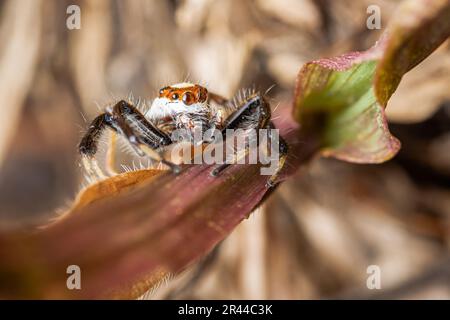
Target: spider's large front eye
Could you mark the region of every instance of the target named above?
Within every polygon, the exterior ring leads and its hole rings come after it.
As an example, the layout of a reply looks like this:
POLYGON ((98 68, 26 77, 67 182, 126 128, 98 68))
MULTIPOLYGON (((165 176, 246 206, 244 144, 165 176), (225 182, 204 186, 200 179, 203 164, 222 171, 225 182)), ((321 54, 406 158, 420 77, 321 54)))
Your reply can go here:
POLYGON ((195 102, 195 98, 193 93, 189 92, 185 92, 182 97, 182 102, 183 100, 184 104, 189 105, 193 104, 195 102))

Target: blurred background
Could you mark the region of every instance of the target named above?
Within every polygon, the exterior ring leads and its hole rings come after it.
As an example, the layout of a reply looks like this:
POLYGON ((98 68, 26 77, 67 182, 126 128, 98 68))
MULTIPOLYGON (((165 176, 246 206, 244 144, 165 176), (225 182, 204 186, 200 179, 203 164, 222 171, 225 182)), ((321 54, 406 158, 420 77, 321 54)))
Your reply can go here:
MULTIPOLYGON (((88 123, 106 104, 130 94, 151 100, 162 86, 187 80, 205 85, 213 91, 230 98, 239 88, 253 86, 263 91, 274 85, 269 94, 272 104, 289 107, 297 73, 303 63, 317 58, 370 48, 380 35, 400 1, 376 0, 195 0, 175 1, 149 0, 113 1, 1 0, 0 8, 0 229, 23 228, 33 229, 47 221, 72 200, 80 188, 82 174, 77 153, 77 145, 88 123), (367 30, 367 6, 376 4, 381 8, 382 30, 367 30), (66 26, 67 6, 77 4, 81 10, 81 29, 69 30, 66 26)), ((280 187, 267 202, 242 224, 204 260, 142 298, 279 299, 341 298, 450 298, 450 48, 447 40, 435 53, 407 75, 389 103, 387 111, 393 134, 403 142, 402 150, 393 160, 381 165, 354 165, 330 159, 319 159, 280 187), (381 290, 369 290, 366 285, 367 267, 376 264, 381 270, 381 290)))

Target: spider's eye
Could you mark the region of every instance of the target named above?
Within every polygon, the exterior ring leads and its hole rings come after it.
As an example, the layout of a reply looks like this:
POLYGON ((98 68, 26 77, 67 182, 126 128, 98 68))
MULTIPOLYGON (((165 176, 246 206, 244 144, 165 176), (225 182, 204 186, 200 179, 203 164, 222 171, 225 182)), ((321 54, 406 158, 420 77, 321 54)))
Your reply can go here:
POLYGON ((165 88, 163 88, 159 90, 159 93, 160 97, 163 96, 165 90, 163 89, 165 88))
POLYGON ((178 100, 179 96, 177 93, 173 93, 171 97, 172 100, 178 100))
POLYGON ((193 94, 190 92, 185 92, 182 97, 182 102, 183 100, 184 104, 189 105, 193 104, 195 102, 195 98, 193 94))

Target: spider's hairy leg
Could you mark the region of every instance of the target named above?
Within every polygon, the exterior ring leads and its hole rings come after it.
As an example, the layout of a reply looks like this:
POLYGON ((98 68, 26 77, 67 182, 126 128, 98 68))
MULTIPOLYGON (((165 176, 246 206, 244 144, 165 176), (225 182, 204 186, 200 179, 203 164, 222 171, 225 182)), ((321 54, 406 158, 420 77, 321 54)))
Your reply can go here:
POLYGON ((225 163, 220 165, 219 165, 214 168, 211 172, 210 175, 216 177, 221 173, 232 164, 230 163, 225 163))
POLYGON ((107 127, 124 136, 134 149, 139 156, 148 156, 153 159, 161 162, 169 166, 172 171, 176 173, 180 171, 180 167, 164 159, 156 150, 161 147, 166 146, 172 143, 171 138, 161 131, 144 117, 133 105, 123 100, 121 100, 105 112, 94 119, 82 140, 79 146, 79 152, 84 156, 83 158, 93 159, 96 152, 99 138, 103 130, 107 127), (143 146, 148 147, 144 152, 143 146))
MULTIPOLYGON (((156 149, 162 146, 166 146, 172 143, 170 137, 154 125, 133 105, 123 100, 121 100, 113 106, 110 112, 117 125, 123 132, 126 136, 130 138, 133 144, 135 140, 141 140, 141 143, 153 149, 156 149)), ((134 145, 139 146, 138 142, 134 145)))
POLYGON ((247 146, 241 153, 237 153, 233 154, 233 158, 228 162, 217 166, 212 170, 210 174, 213 176, 217 176, 230 166, 231 164, 236 163, 241 159, 247 156, 250 150, 247 146))
POLYGON ((148 120, 145 117, 135 106, 123 100, 122 100, 113 106, 111 112, 113 120, 113 126, 126 137, 128 141, 132 146, 138 155, 143 156, 147 156, 168 166, 172 172, 176 173, 180 172, 180 167, 173 163, 164 159, 157 149, 164 146, 167 146, 172 143, 170 137, 159 129, 148 120))
POLYGON ((91 158, 96 154, 98 147, 98 142, 101 134, 105 127, 109 127, 114 130, 116 129, 110 125, 109 117, 106 113, 102 113, 93 120, 90 125, 87 131, 83 137, 79 145, 79 151, 81 155, 91 158))
POLYGON ((79 151, 82 156, 82 162, 86 170, 90 175, 101 179, 106 178, 99 166, 94 156, 97 152, 99 139, 102 132, 106 127, 110 127, 111 129, 116 130, 109 124, 109 117, 106 113, 102 113, 93 120, 90 125, 86 133, 83 137, 78 147, 79 151))
MULTIPOLYGON (((274 174, 272 174, 266 184, 267 187, 270 188, 274 187, 276 185, 279 174, 283 168, 287 157, 288 149, 288 145, 286 141, 279 135, 279 152, 278 165, 276 169, 274 174)), ((232 164, 238 162, 242 158, 247 156, 250 150, 247 145, 243 152, 239 154, 234 154, 231 161, 217 166, 211 171, 211 176, 217 176, 226 169, 232 164)), ((275 128, 271 121, 270 124, 267 128, 268 130, 268 137, 271 144, 272 142, 272 132, 269 130, 275 128)), ((257 145, 259 148, 259 143, 257 145)))
MULTIPOLYGON (((222 135, 225 142, 226 138, 226 133, 227 129, 231 129, 235 130, 240 129, 257 129, 264 126, 270 118, 270 107, 261 95, 251 95, 243 104, 243 105, 225 119, 225 123, 222 129, 222 135)), ((232 164, 240 158, 247 155, 249 151, 247 145, 244 152, 245 153, 238 155, 233 155, 232 162, 228 162, 223 164, 217 165, 211 172, 211 176, 217 176, 232 164)))
MULTIPOLYGON (((242 107, 239 108, 226 119, 222 134, 225 139, 226 130, 229 129, 263 129, 268 129, 269 139, 272 143, 272 132, 270 129, 276 128, 270 120, 271 115, 270 106, 264 98, 258 94, 254 94, 244 100, 242 107)), ((276 183, 279 173, 283 167, 285 162, 288 150, 288 146, 282 137, 279 137, 279 159, 278 166, 275 173, 270 177, 267 183, 267 187, 273 187, 276 183)), ((217 166, 211 171, 211 175, 216 176, 232 164, 230 163, 226 163, 217 166)), ((233 156, 233 162, 245 156, 249 153, 249 146, 246 144, 245 151, 243 154, 233 156)), ((257 147, 261 146, 258 138, 257 143, 257 147)))
MULTIPOLYGON (((287 158, 288 152, 288 145, 286 141, 280 136, 279 137, 279 152, 278 165, 274 174, 273 173, 265 185, 269 188, 275 187, 274 186, 276 185, 279 174, 283 168, 285 164, 287 158)), ((271 129, 275 129, 275 127, 272 122, 270 122, 268 127, 269 131, 268 131, 270 143, 272 143, 272 133, 271 129)))

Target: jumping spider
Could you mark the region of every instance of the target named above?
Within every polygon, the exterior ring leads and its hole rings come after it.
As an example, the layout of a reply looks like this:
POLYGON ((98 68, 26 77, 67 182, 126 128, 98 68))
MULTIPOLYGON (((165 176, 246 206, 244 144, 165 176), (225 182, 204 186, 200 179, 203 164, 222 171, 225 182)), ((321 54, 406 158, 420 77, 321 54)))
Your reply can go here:
MULTIPOLYGON (((227 129, 244 129, 244 135, 247 129, 270 129, 274 128, 271 118, 270 105, 261 94, 253 92, 248 94, 233 102, 211 92, 197 84, 182 83, 163 87, 147 112, 142 112, 130 102, 122 100, 111 106, 93 120, 79 145, 79 151, 84 160, 92 160, 97 151, 97 144, 103 129, 107 127, 124 137, 139 156, 148 156, 167 165, 175 173, 179 173, 180 167, 162 157, 162 150, 176 141, 172 141, 171 134, 175 129, 180 128, 192 132, 201 125, 203 131, 212 128, 217 128, 224 136, 227 129)), ((271 176, 267 183, 269 187, 274 185, 277 175, 284 163, 287 153, 288 147, 285 141, 280 136, 279 143, 279 164, 276 173, 271 176)), ((217 164, 210 174, 216 176, 231 164, 217 164)), ((202 141, 206 143, 211 141, 202 141)))

